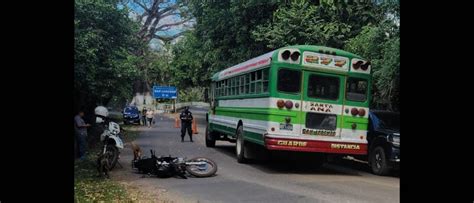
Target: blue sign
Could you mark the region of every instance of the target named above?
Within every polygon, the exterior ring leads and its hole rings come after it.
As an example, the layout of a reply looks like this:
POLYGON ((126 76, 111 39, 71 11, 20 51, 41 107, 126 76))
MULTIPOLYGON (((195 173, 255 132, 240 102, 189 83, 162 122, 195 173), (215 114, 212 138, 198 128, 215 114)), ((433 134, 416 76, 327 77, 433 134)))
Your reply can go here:
POLYGON ((154 98, 172 99, 176 99, 177 97, 177 92, 176 87, 172 86, 153 86, 153 94, 154 98))

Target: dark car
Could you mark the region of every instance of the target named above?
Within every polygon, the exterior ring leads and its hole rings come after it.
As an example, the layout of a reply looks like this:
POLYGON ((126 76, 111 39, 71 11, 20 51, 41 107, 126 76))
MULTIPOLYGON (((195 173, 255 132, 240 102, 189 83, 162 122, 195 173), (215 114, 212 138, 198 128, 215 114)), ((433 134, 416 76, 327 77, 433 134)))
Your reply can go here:
POLYGON ((378 111, 374 110, 369 112, 369 127, 367 136, 369 149, 368 152, 368 161, 373 173, 379 175, 387 175, 394 169, 399 169, 400 155, 400 114, 396 112, 382 111, 378 111))
POLYGON ((135 123, 140 124, 140 113, 137 107, 133 106, 129 106, 129 107, 124 108, 123 113, 123 118, 124 124, 126 124, 135 123))

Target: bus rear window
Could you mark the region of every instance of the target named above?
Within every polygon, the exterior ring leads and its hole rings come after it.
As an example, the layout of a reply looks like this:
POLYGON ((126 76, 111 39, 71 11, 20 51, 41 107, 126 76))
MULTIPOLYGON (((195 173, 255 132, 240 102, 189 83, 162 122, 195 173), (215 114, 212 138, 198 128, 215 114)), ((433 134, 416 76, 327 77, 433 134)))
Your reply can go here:
POLYGON ((306 118, 306 127, 309 128, 327 130, 336 130, 336 125, 337 119, 336 115, 329 114, 311 113, 307 113, 306 118))
POLYGON ((338 100, 339 90, 340 85, 339 87, 340 82, 338 77, 325 76, 319 75, 310 75, 308 83, 308 93, 307 91, 308 97, 309 97, 321 99, 338 100))
POLYGON ((362 102, 366 100, 367 98, 367 92, 368 82, 366 79, 349 77, 347 80, 346 95, 346 99, 352 101, 357 101, 362 102))
POLYGON ((280 69, 278 72, 278 79, 277 90, 282 92, 297 93, 300 91, 301 73, 300 71, 296 70, 284 69, 280 69))

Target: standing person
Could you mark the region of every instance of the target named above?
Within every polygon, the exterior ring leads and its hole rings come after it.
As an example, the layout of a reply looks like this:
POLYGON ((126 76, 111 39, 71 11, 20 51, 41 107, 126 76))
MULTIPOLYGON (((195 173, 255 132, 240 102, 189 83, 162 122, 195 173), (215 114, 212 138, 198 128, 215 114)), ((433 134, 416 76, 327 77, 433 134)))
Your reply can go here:
POLYGON ((184 139, 186 131, 187 130, 191 142, 193 142, 192 135, 192 122, 193 118, 192 114, 189 110, 189 108, 187 105, 184 110, 185 111, 182 111, 180 115, 181 123, 181 142, 184 142, 184 139))
POLYGON ((74 118, 74 125, 76 137, 79 147, 79 156, 82 161, 85 157, 85 155, 87 148, 87 128, 91 126, 90 124, 86 124, 84 120, 83 119, 84 115, 84 111, 82 110, 80 110, 76 116, 74 118))
POLYGON ((146 126, 146 115, 147 111, 145 107, 144 107, 142 111, 142 116, 143 126, 146 126))
POLYGON ((148 127, 151 128, 152 122, 154 117, 154 113, 152 109, 148 110, 147 110, 146 114, 147 122, 148 127))

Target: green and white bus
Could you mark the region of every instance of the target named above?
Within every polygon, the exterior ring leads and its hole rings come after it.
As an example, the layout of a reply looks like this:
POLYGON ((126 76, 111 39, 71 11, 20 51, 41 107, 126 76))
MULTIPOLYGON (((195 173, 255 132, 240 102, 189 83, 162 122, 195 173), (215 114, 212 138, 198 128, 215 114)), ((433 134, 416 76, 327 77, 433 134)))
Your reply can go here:
POLYGON ((224 140, 236 142, 236 153, 238 162, 244 162, 248 159, 246 151, 250 142, 270 150, 310 152, 329 154, 356 155, 365 155, 367 151, 367 134, 371 79, 371 67, 370 62, 357 55, 341 50, 322 46, 302 45, 295 45, 281 48, 233 66, 217 73, 212 77, 211 92, 211 108, 207 115, 206 142, 206 147, 214 147, 217 140, 224 140))

